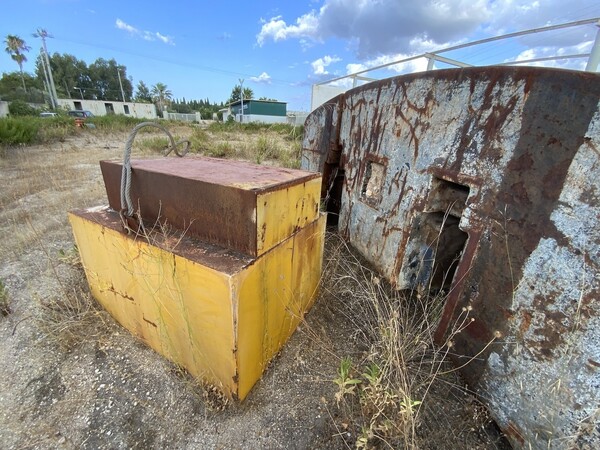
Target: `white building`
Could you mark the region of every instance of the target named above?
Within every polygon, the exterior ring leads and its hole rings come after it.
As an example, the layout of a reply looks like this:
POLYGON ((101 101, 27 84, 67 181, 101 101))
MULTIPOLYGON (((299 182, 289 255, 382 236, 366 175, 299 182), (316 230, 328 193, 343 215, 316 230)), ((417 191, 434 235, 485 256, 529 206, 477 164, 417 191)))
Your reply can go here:
POLYGON ((58 104, 61 108, 69 110, 86 110, 91 112, 97 116, 103 116, 111 114, 119 114, 137 118, 154 119, 158 118, 154 104, 148 103, 123 102, 117 101, 64 99, 58 99, 58 104))

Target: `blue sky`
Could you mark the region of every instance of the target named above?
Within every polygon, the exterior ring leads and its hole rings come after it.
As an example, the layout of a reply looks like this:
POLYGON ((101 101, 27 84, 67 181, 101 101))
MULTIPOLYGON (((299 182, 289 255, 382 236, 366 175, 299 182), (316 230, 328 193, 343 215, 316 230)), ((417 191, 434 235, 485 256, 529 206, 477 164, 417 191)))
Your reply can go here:
MULTIPOLYGON (((114 58, 126 68, 135 85, 141 80, 150 86, 158 82, 165 83, 176 98, 199 99, 208 98, 212 101, 225 101, 240 77, 244 79, 244 87, 252 87, 256 98, 263 96, 288 102, 289 110, 309 110, 313 83, 405 57, 468 41, 535 27, 600 16, 600 0, 339 0, 247 1, 213 0, 149 2, 134 1, 32 0, 0 0, 2 5, 0 19, 0 35, 17 34, 31 46, 25 70, 32 73, 41 42, 31 36, 38 27, 48 30, 54 37, 47 42, 49 52, 69 53, 89 63, 100 57, 107 59, 114 58)), ((483 49, 457 52, 445 56, 480 64, 538 57, 561 52, 568 54, 589 51, 598 29, 595 25, 587 25, 570 31, 558 31, 542 37, 532 37, 491 44, 483 49)), ((423 69, 423 60, 377 73, 382 76, 423 69)), ((19 69, 7 53, 0 52, 0 73, 19 69)), ((572 60, 546 64, 568 68, 581 68, 583 61, 572 60)))

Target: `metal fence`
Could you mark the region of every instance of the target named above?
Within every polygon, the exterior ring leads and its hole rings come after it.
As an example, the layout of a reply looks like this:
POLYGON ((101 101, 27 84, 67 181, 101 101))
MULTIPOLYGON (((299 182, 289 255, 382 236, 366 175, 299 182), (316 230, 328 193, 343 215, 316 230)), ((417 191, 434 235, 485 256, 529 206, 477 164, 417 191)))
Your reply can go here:
POLYGON ((328 100, 352 88, 362 84, 397 75, 411 72, 409 63, 413 64, 419 61, 427 61, 427 70, 432 70, 437 68, 482 66, 495 65, 528 65, 539 64, 552 61, 581 60, 587 60, 585 71, 596 72, 600 61, 600 18, 594 18, 526 30, 466 43, 416 55, 369 68, 312 85, 311 111, 328 100), (524 59, 514 58, 500 61, 490 60, 484 64, 469 62, 470 55, 459 52, 464 49, 476 47, 478 51, 471 54, 476 54, 486 50, 486 46, 492 45, 498 41, 504 41, 535 34, 548 36, 548 33, 558 30, 581 27, 595 25, 599 28, 592 49, 588 53, 566 54, 536 58, 524 59), (378 72, 383 69, 394 70, 394 73, 378 72))
POLYGON ((165 111, 163 113, 163 118, 169 120, 173 120, 189 122, 198 122, 202 121, 200 113, 189 114, 179 113, 172 113, 165 111))

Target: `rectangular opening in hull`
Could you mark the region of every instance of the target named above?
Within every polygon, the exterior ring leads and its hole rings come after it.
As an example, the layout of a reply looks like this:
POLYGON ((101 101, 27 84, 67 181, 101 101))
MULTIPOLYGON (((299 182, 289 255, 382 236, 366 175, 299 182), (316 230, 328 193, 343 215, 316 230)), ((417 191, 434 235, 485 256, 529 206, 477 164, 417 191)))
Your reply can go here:
POLYGON ((450 289, 458 265, 468 238, 468 234, 459 228, 460 221, 470 190, 468 186, 461 185, 454 182, 434 177, 432 183, 423 219, 424 227, 429 248, 430 261, 424 261, 424 266, 429 267, 429 288, 436 291, 450 289))

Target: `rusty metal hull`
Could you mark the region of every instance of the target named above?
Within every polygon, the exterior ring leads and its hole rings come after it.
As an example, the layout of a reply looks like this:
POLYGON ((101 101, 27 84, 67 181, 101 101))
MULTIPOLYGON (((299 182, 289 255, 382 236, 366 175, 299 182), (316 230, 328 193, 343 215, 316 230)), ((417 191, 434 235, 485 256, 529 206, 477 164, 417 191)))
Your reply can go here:
MULTIPOLYGON (((477 357, 462 370, 467 379, 478 391, 515 446, 538 448, 591 445, 600 441, 597 423, 600 400, 600 223, 600 76, 596 74, 532 68, 474 68, 427 72, 378 81, 346 92, 313 112, 306 121, 302 163, 304 169, 344 175, 339 198, 328 201, 339 204, 339 231, 399 289, 444 289, 447 293, 446 306, 436 334, 441 342, 464 307, 471 306, 472 324, 453 338, 462 363, 471 357, 477 357)), ((335 192, 331 177, 324 176, 323 195, 335 192)))

